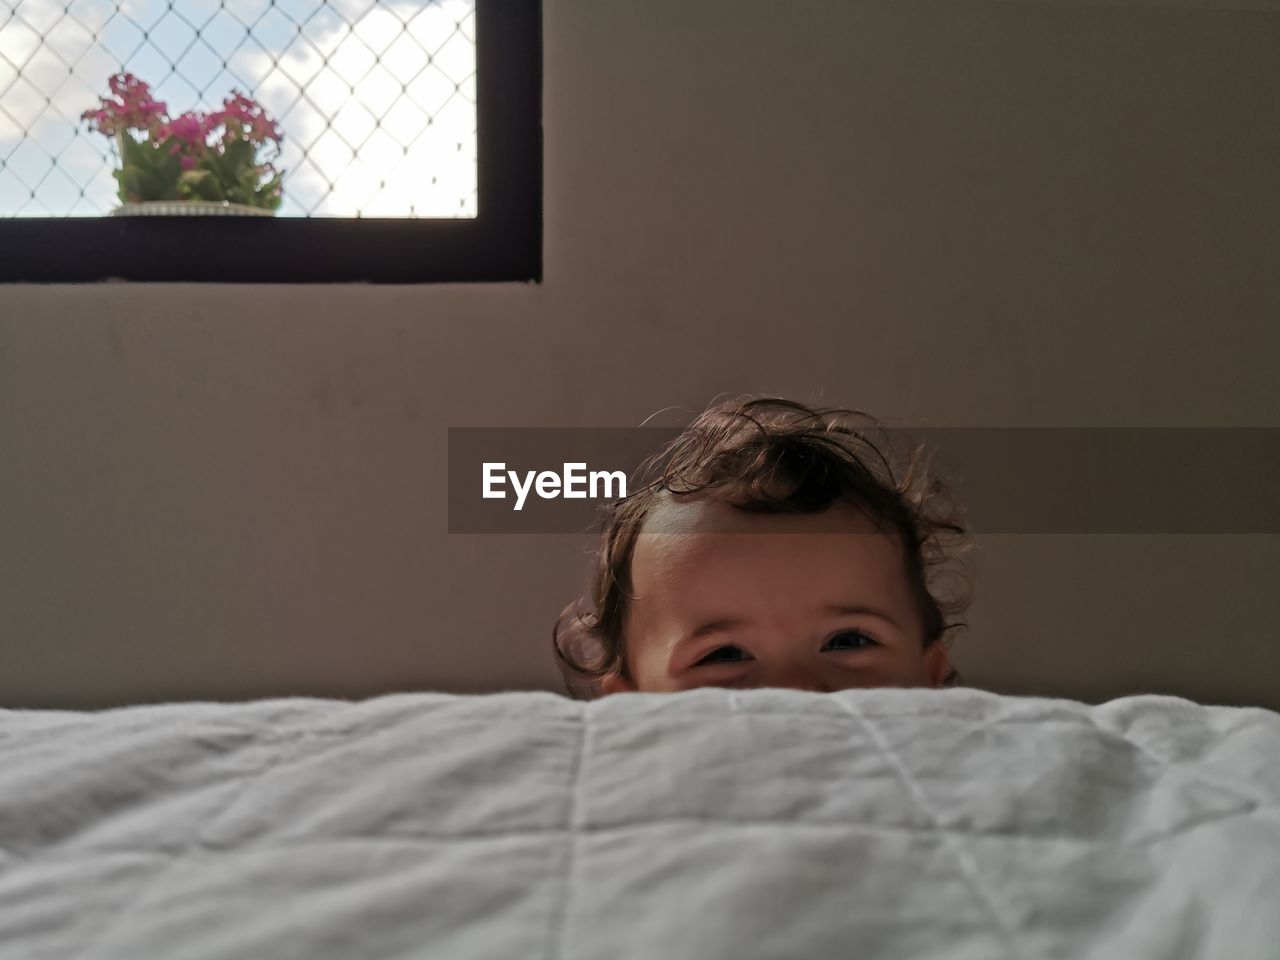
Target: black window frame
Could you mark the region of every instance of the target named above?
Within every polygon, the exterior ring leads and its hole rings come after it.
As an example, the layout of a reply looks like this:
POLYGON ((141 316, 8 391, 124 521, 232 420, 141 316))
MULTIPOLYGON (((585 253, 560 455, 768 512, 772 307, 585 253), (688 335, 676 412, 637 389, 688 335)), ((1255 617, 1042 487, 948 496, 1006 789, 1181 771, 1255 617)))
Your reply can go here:
POLYGON ((542 278, 542 73, 541 0, 476 0, 477 217, 456 219, 192 217, 10 218, 0 220, 0 282, 79 283, 110 281, 236 283, 355 283, 540 282, 542 278))

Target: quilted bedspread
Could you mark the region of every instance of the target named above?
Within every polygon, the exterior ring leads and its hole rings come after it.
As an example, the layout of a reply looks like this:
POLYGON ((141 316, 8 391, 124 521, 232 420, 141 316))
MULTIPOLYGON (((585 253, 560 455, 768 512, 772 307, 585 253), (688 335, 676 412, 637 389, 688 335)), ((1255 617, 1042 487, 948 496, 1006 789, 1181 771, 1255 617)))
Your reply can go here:
POLYGON ((542 691, 483 695, 403 694, 359 702, 301 699, 143 706, 93 713, 0 710, 0 959, 141 960, 419 958, 716 960, 720 958, 1065 958, 1275 960, 1280 957, 1280 714, 1144 695, 1096 706, 967 690, 875 690, 832 693, 706 688, 678 694, 620 694, 584 704, 542 691))

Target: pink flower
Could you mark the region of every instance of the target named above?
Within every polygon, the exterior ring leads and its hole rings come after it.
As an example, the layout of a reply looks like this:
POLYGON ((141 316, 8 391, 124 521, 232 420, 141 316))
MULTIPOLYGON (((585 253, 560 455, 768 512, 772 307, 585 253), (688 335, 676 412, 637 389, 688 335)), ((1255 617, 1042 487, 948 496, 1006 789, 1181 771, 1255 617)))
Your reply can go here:
POLYGON ((208 126, 206 117, 197 111, 190 111, 170 121, 159 125, 153 132, 154 142, 158 145, 167 145, 170 155, 178 156, 181 167, 186 170, 194 169, 208 150, 207 140, 208 126))
POLYGON ((196 111, 191 111, 180 116, 169 123, 166 128, 168 136, 189 147, 204 147, 206 138, 206 131, 205 118, 196 111))
POLYGON ((116 134, 116 126, 113 111, 103 108, 86 110, 81 116, 82 120, 89 121, 90 127, 110 137, 116 134))
POLYGON ((167 104, 153 99, 149 86, 131 74, 123 73, 112 76, 108 81, 109 89, 118 99, 100 98, 100 109, 86 111, 81 118, 89 121, 92 127, 109 136, 126 129, 152 131, 167 118, 167 104))
POLYGON ((233 91, 232 96, 224 100, 223 109, 209 115, 209 119, 214 125, 221 124, 224 129, 223 139, 228 141, 243 138, 258 144, 264 144, 272 140, 278 145, 282 139, 278 125, 267 116, 261 105, 238 91, 233 91))

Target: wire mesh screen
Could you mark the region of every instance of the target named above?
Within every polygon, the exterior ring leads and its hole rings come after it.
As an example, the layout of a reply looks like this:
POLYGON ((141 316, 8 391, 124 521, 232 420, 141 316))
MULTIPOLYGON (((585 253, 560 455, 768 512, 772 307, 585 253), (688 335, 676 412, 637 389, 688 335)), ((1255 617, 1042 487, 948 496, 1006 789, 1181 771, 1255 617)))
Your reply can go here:
POLYGON ((475 217, 477 204, 474 0, 0 0, 0 216, 101 216, 121 205, 114 173, 121 163, 119 142, 90 129, 80 117, 106 94, 109 76, 127 72, 146 82, 174 116, 188 109, 213 110, 236 90, 254 99, 277 124, 282 136, 276 166, 283 171, 279 216, 475 217))

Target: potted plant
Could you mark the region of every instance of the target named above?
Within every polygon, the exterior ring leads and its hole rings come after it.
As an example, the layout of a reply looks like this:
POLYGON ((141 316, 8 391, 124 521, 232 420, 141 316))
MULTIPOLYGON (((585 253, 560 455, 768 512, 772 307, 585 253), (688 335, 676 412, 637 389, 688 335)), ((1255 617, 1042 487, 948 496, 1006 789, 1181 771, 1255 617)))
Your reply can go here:
POLYGON ((193 110, 170 119, 166 103, 155 100, 148 85, 131 74, 122 73, 109 78, 110 98, 101 98, 100 106, 81 115, 92 129, 116 140, 121 166, 113 173, 122 205, 112 215, 163 214, 177 215, 210 214, 273 215, 282 202, 282 172, 276 169, 282 138, 277 125, 254 100, 235 90, 219 110, 203 113, 193 110))

